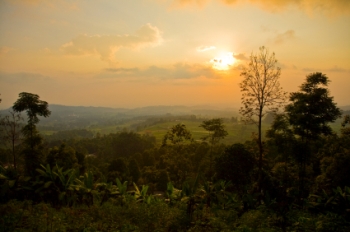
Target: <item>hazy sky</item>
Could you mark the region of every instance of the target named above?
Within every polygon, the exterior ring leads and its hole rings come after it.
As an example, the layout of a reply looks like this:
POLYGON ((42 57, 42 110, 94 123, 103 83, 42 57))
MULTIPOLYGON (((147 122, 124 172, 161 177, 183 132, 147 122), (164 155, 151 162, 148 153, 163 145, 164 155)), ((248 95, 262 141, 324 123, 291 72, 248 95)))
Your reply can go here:
POLYGON ((37 94, 50 104, 121 107, 130 108, 151 105, 206 105, 240 107, 240 66, 245 65, 252 52, 257 52, 260 46, 264 46, 275 53, 282 71, 281 85, 288 92, 297 91, 307 74, 318 71, 326 74, 331 80, 330 91, 339 106, 350 105, 350 0, 98 0, 0 0, 0 92, 2 100, 0 108, 12 106, 20 92, 28 92, 37 94))

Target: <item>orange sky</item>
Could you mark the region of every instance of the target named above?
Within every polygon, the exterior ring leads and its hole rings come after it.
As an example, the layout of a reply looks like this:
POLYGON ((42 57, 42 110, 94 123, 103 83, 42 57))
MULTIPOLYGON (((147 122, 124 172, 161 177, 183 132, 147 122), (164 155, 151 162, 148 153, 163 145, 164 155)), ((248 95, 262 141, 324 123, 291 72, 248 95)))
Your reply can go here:
POLYGON ((0 92, 2 100, 0 108, 10 107, 17 100, 19 92, 28 92, 37 94, 50 104, 121 107, 129 108, 152 105, 200 105, 225 106, 238 108, 240 104, 240 67, 246 64, 251 52, 257 52, 260 46, 265 46, 275 54, 282 69, 281 84, 286 91, 297 91, 307 74, 318 71, 325 73, 331 80, 330 91, 338 105, 350 105, 350 17, 350 1, 344 0, 196 0, 108 0, 94 1, 72 0, 1 0, 0 5, 0 92))

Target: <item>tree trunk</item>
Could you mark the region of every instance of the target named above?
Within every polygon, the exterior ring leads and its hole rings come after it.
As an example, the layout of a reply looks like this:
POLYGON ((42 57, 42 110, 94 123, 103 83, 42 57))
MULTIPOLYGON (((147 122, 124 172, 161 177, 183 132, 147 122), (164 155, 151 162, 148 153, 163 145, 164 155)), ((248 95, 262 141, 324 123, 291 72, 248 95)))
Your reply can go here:
POLYGON ((13 159, 14 169, 17 170, 16 160, 15 147, 15 137, 13 137, 12 140, 12 147, 13 159))
POLYGON ((259 153, 258 170, 258 181, 259 193, 262 189, 262 162, 263 150, 261 134, 262 134, 261 130, 262 124, 262 108, 261 106, 259 114, 258 131, 258 139, 259 153))

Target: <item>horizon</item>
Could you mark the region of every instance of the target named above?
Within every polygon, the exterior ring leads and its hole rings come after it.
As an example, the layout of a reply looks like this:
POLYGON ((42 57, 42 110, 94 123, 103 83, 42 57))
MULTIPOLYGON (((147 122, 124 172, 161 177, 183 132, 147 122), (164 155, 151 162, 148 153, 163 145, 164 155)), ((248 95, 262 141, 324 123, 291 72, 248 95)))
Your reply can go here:
POLYGON ((86 106, 135 109, 148 106, 171 105, 226 107, 241 108, 241 95, 239 84, 243 79, 240 75, 242 66, 247 65, 251 54, 259 52, 259 47, 264 46, 271 52, 275 53, 282 72, 280 82, 283 89, 288 92, 297 92, 308 74, 318 72, 326 74, 331 81, 328 88, 338 106, 349 106, 350 66, 350 3, 341 0, 327 1, 304 0, 299 2, 287 0, 282 1, 242 0, 231 1, 217 0, 158 0, 116 1, 106 0, 98 2, 71 1, 61 0, 54 1, 44 0, 5 0, 0 2, 0 28, 2 32, 0 39, 0 109, 11 107, 22 91, 39 95, 40 99, 52 104, 72 106, 86 106))

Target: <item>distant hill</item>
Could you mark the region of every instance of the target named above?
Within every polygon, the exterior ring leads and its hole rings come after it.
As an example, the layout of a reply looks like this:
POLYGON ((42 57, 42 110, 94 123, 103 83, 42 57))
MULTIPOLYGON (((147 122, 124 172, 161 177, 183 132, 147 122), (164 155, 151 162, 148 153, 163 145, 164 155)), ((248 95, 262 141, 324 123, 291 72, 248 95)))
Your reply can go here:
MULTIPOLYGON (((206 106, 197 106, 193 107, 187 106, 153 106, 141 107, 132 109, 103 107, 69 106, 54 104, 49 104, 49 109, 51 112, 51 116, 46 118, 40 117, 40 122, 38 125, 38 130, 53 131, 57 131, 77 129, 87 128, 93 126, 112 126, 116 127, 120 125, 129 125, 130 123, 135 124, 135 120, 139 123, 146 121, 150 118, 160 119, 163 118, 186 116, 198 116, 201 118, 211 118, 216 117, 225 118, 238 117, 238 112, 234 109, 223 109, 206 106)), ((1 110, 0 115, 6 115, 10 109, 5 110, 1 110)), ((25 119, 26 117, 25 111, 21 114, 25 119)))
POLYGON ((350 105, 345 105, 347 106, 339 106, 340 109, 344 111, 350 111, 350 105))
POLYGON ((201 114, 203 115, 217 117, 235 114, 238 112, 234 109, 213 109, 213 107, 205 106, 193 106, 195 107, 177 105, 173 106, 162 106, 164 105, 156 106, 149 106, 130 109, 124 108, 95 107, 77 106, 68 106, 52 104, 48 106, 52 113, 51 117, 55 114, 60 115, 72 115, 81 116, 85 115, 94 116, 98 115, 100 116, 113 115, 136 116, 156 116, 169 114, 176 115, 201 114))

